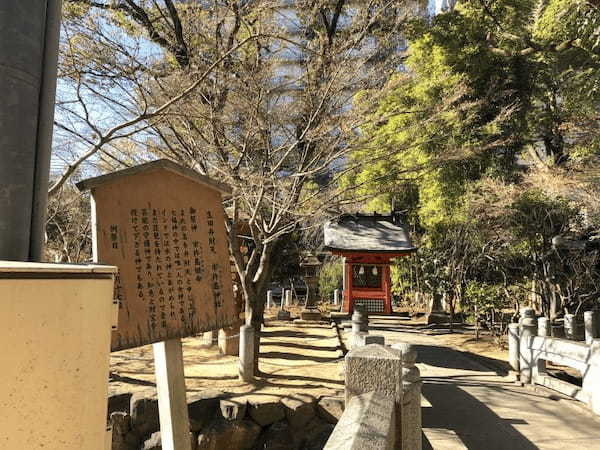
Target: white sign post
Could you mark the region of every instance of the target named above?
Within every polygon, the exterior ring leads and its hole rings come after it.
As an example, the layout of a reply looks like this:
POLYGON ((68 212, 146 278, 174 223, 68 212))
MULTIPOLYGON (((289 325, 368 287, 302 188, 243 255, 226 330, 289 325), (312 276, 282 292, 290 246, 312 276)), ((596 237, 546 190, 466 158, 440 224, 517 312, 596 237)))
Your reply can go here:
POLYGON ((161 443, 163 450, 191 450, 190 427, 187 404, 181 338, 177 338, 153 344, 156 380, 158 399, 161 436, 161 443))

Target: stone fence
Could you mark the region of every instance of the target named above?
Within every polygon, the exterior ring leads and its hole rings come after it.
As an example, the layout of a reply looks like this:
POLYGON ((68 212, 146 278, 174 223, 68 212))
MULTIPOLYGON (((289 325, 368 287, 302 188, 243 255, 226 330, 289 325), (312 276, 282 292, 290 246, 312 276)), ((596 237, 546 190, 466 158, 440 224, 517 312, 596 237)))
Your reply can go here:
POLYGON ((533 384, 542 385, 587 404, 596 414, 600 414, 600 343, 598 325, 596 318, 596 312, 585 312, 585 324, 581 324, 586 333, 577 333, 574 321, 568 320, 569 327, 565 327, 564 335, 573 339, 586 339, 581 341, 549 336, 550 331, 547 318, 535 318, 533 311, 529 309, 521 312, 522 319, 520 324, 509 324, 509 358, 511 366, 519 375, 520 381, 526 384, 533 384), (576 369, 582 376, 582 386, 571 383, 549 375, 546 368, 547 362, 576 369))
POLYGON ((422 449, 421 426, 421 383, 419 371, 415 364, 416 352, 411 344, 395 344, 390 347, 379 344, 357 346, 345 356, 345 384, 346 408, 328 441, 324 450, 355 449, 405 449, 418 450, 422 449))

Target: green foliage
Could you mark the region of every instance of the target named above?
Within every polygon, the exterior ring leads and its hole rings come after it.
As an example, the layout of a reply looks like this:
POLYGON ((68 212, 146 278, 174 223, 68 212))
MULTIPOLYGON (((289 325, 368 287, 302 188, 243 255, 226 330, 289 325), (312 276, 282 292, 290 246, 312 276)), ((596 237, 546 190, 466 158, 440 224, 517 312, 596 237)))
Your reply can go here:
POLYGON ((502 286, 485 283, 483 282, 469 281, 466 286, 465 295, 467 301, 470 307, 471 312, 477 319, 493 312, 499 311, 507 306, 507 301, 505 293, 503 291, 502 286))
POLYGON ((343 264, 341 258, 335 258, 325 263, 324 263, 320 270, 319 277, 319 292, 322 298, 332 298, 335 289, 343 289, 343 264))
MULTIPOLYGON (((557 235, 581 236, 586 227, 596 227, 592 194, 585 199, 581 191, 596 192, 576 183, 576 171, 586 170, 596 180, 600 143, 598 112, 600 108, 600 9, 584 0, 505 0, 485 3, 469 0, 457 3, 456 10, 436 16, 433 20, 416 20, 409 27, 410 46, 404 72, 388 82, 389 93, 373 107, 364 131, 364 146, 351 156, 358 169, 347 178, 346 183, 358 185, 363 198, 371 198, 366 208, 380 208, 392 199, 404 210, 420 247, 412 270, 402 262, 393 270, 394 293, 406 295, 412 290, 445 296, 470 311, 476 306, 484 315, 503 307, 509 296, 515 301, 526 301, 533 284, 546 312, 560 304, 571 310, 592 295, 598 283, 594 270, 581 269, 578 261, 595 256, 560 253, 551 244, 557 235), (558 171, 566 178, 572 177, 572 187, 552 181, 551 171, 558 171)), ((374 97, 365 92, 356 98, 358 105, 374 97)))
POLYGON ((507 224, 516 240, 515 245, 524 244, 530 251, 539 253, 550 250, 552 238, 568 231, 577 219, 577 209, 570 205, 564 198, 550 198, 539 190, 527 190, 520 194, 509 207, 507 213, 507 224))

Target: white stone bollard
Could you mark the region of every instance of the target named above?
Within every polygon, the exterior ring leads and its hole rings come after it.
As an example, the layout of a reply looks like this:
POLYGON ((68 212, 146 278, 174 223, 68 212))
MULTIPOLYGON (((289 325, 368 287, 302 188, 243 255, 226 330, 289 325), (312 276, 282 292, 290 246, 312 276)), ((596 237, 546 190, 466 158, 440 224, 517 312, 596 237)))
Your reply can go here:
POLYGON ((421 392, 422 384, 419 370, 415 365, 417 354, 416 350, 412 344, 402 343, 392 345, 392 348, 402 351, 402 382, 401 435, 402 449, 415 449, 420 450, 422 447, 422 427, 421 404, 421 392))
POLYGON ((285 303, 286 307, 290 307, 292 304, 292 291, 290 290, 286 290, 285 293, 285 303))
POLYGON ((339 289, 335 289, 334 292, 334 305, 337 306, 340 304, 340 291, 339 289))
POLYGON ((210 330, 212 331, 205 332, 203 333, 202 338, 202 346, 207 347, 212 347, 214 344, 216 340, 217 336, 217 330, 210 330))
POLYGON ((508 327, 508 337, 509 357, 508 355, 510 365, 514 371, 519 372, 519 347, 520 325, 517 323, 510 323, 508 327))
POLYGON ((598 327, 599 323, 599 316, 598 311, 585 311, 584 316, 585 340, 587 344, 591 344, 594 339, 599 337, 599 331, 598 327))
POLYGON ((269 309, 273 308, 274 304, 273 297, 273 292, 272 290, 268 290, 267 293, 267 298, 266 305, 267 309, 269 309))
POLYGON ((545 317, 541 317, 537 319, 537 327, 538 325, 537 334, 538 336, 547 337, 550 335, 549 319, 545 317))
POLYGON ((255 331, 253 326, 249 325, 243 325, 240 329, 239 368, 239 376, 243 381, 250 382, 254 381, 254 365, 255 361, 254 354, 254 349, 255 331))
POLYGON ((533 338, 537 333, 537 322, 535 318, 530 317, 526 317, 521 320, 521 327, 519 353, 520 381, 525 384, 528 384, 532 382, 534 361, 532 348, 531 347, 531 342, 533 338))

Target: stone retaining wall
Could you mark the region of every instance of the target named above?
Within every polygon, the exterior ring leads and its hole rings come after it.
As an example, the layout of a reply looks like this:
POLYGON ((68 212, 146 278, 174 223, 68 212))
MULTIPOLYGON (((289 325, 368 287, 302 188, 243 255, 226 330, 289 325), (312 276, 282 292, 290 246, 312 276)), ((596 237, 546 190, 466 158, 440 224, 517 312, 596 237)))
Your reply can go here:
MULTIPOLYGON (((188 394, 188 408, 190 420, 190 438, 192 442, 192 450, 249 450, 266 448, 276 450, 322 449, 344 409, 344 399, 334 397, 323 397, 317 400, 307 396, 287 397, 275 400, 258 400, 231 396, 215 390, 209 390, 198 393, 188 394)), ((142 392, 116 395, 109 398, 109 421, 113 429, 113 450, 161 450, 158 405, 155 389, 142 392)))

